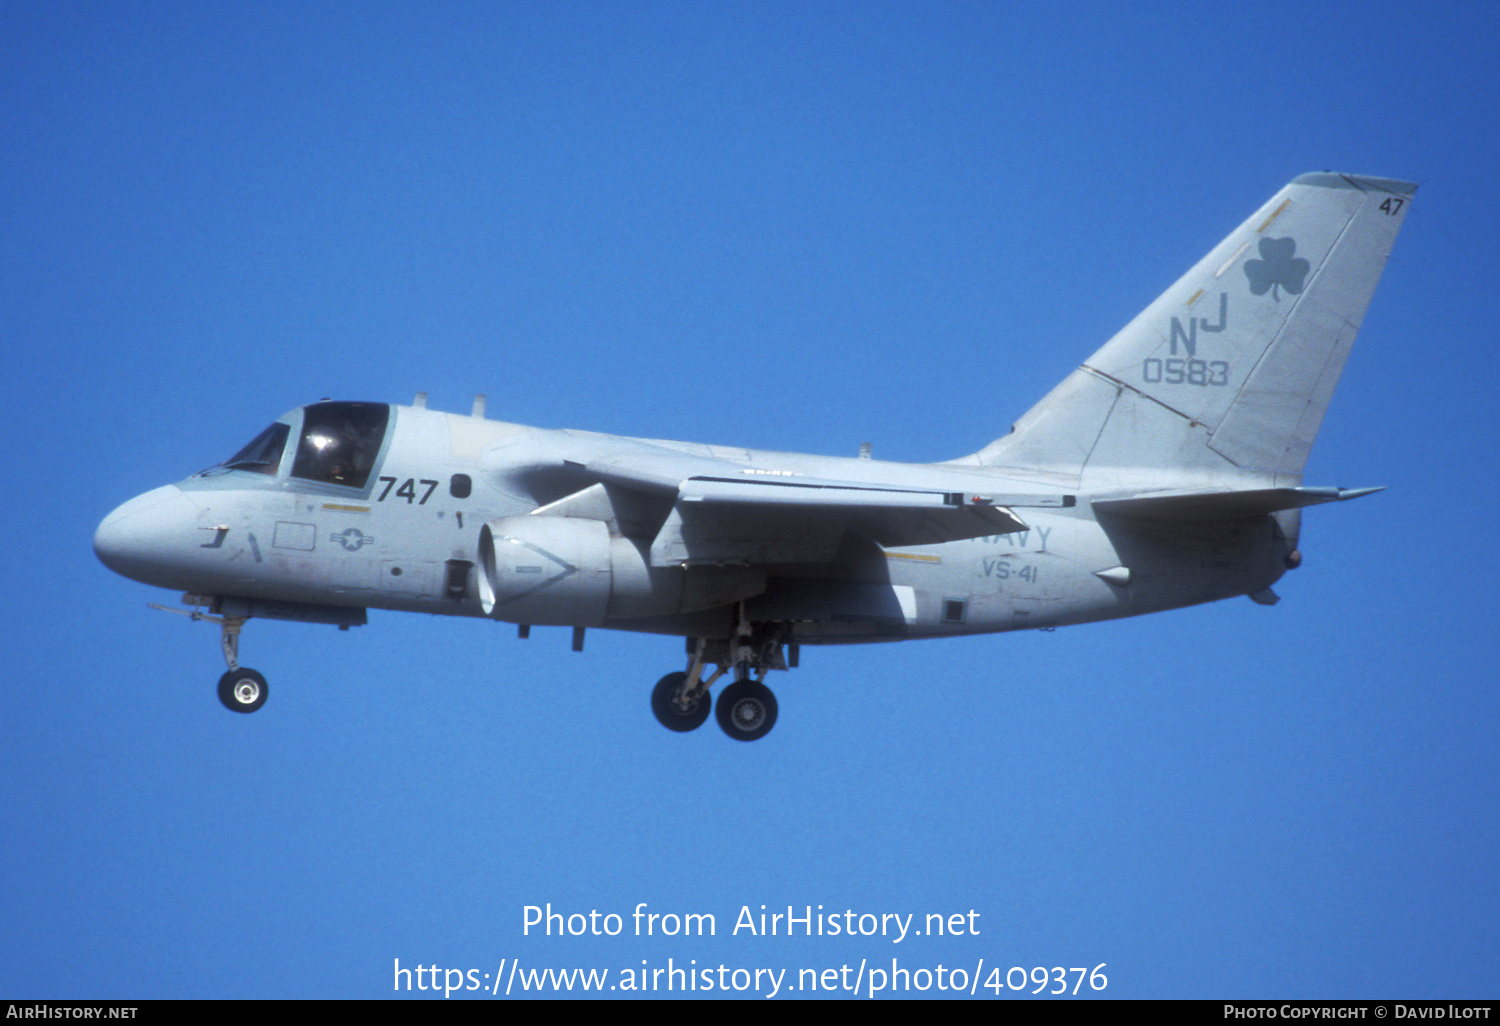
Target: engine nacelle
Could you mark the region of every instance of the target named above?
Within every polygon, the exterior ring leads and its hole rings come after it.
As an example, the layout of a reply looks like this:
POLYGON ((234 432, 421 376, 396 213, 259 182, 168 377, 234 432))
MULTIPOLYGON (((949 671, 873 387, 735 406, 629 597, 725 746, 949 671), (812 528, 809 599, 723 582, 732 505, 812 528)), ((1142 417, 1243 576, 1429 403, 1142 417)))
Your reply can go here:
POLYGON ((765 571, 744 567, 651 567, 648 544, 610 533, 605 522, 579 518, 529 515, 504 518, 486 523, 480 531, 478 584, 483 612, 497 619, 529 625, 598 626, 608 619, 671 615, 723 605, 762 593, 766 583, 765 571))

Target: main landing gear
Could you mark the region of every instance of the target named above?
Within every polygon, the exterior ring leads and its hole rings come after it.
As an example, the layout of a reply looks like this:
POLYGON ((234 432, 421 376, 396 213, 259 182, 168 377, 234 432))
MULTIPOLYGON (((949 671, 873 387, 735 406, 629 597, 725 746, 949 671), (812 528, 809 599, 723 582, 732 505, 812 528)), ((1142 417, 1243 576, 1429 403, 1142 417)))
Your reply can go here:
MULTIPOLYGON (((268 685, 264 676, 255 670, 239 666, 237 658, 239 635, 247 617, 223 616, 203 612, 198 608, 188 611, 150 603, 153 608, 190 617, 195 621, 204 620, 221 625, 221 645, 228 670, 219 680, 217 691, 219 699, 226 708, 239 713, 252 713, 261 708, 268 698, 268 685)), ((184 601, 194 601, 195 606, 208 603, 206 599, 195 595, 184 595, 184 601)))
POLYGON ((717 699, 716 718, 723 731, 735 740, 754 741, 766 735, 776 723, 778 708, 774 694, 762 681, 768 669, 788 670, 781 646, 791 644, 794 666, 796 649, 780 625, 742 623, 731 639, 690 638, 688 671, 668 674, 657 683, 652 694, 652 710, 662 725, 676 732, 692 731, 706 722, 712 703, 708 689, 732 668, 735 680, 724 688, 717 699), (703 674, 709 664, 716 664, 716 670, 705 679, 703 674))

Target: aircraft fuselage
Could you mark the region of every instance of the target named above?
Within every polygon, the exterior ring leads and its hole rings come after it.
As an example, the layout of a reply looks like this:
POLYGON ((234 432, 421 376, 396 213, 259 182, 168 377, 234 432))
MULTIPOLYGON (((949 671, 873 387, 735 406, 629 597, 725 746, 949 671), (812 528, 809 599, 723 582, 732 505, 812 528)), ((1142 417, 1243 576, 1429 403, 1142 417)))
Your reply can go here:
MULTIPOLYGON (((598 482, 595 466, 617 440, 591 433, 544 430, 419 408, 392 406, 388 433, 362 486, 292 476, 290 446, 273 473, 219 467, 132 499, 110 514, 99 527, 95 547, 106 564, 135 580, 196 595, 326 607, 372 608, 534 622, 500 608, 487 613, 480 602, 480 528, 492 521, 525 515, 598 482)), ((800 478, 902 483, 957 492, 1052 494, 1070 505, 1022 510, 1024 529, 945 542, 883 546, 854 532, 837 540, 837 558, 799 563, 797 554, 753 574, 730 564, 677 567, 686 576, 741 573, 728 601, 693 610, 604 616, 578 625, 674 634, 729 636, 742 600, 750 620, 788 623, 801 642, 889 640, 1048 627, 1131 615, 1260 591, 1278 579, 1291 546, 1269 515, 1164 538, 1099 521, 1084 494, 985 471, 680 443, 651 442, 686 454, 728 460, 753 473, 800 478), (1112 581, 1098 572, 1132 566, 1128 583, 1112 581)), ((672 504, 664 498, 623 525, 645 543, 659 530, 672 504)), ((300 410, 282 419, 295 431, 300 410)), ((538 584, 554 569, 543 565, 538 584)))

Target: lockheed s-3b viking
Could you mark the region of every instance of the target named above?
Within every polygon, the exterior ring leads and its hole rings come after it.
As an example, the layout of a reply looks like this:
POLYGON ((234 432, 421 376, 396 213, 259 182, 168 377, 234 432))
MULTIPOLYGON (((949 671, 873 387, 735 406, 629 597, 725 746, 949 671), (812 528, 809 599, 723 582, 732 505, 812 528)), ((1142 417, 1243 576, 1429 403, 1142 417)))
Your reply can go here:
POLYGON ((966 457, 922 465, 808 455, 532 428, 485 418, 482 400, 468 416, 372 402, 323 401, 288 412, 222 464, 130 500, 105 517, 93 539, 98 558, 121 575, 182 592, 193 617, 219 622, 227 664, 218 692, 228 709, 252 713, 267 700, 266 679, 237 663, 237 638, 246 619, 268 617, 349 626, 365 623, 367 607, 490 618, 520 625, 572 626, 577 648, 587 628, 611 628, 685 637, 687 666, 656 684, 651 705, 661 724, 681 732, 701 726, 713 706, 709 688, 727 674, 716 716, 729 736, 752 741, 772 729, 778 711, 765 674, 797 666, 801 646, 899 640, 1041 628, 1142 614, 1241 595, 1269 605, 1277 578, 1297 564, 1301 509, 1375 491, 1303 486, 1303 466, 1416 186, 1384 179, 1315 172, 1294 179, 993 443, 966 457))

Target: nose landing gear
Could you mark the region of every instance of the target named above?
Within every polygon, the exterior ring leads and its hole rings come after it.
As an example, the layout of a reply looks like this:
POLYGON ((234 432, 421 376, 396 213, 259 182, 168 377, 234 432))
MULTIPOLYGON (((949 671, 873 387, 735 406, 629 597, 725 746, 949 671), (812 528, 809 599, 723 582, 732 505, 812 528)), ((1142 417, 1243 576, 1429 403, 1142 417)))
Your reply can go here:
POLYGON ((247 617, 241 616, 216 615, 203 612, 199 607, 209 601, 198 595, 183 595, 184 601, 192 602, 195 608, 190 611, 172 608, 155 603, 148 604, 153 608, 189 617, 195 621, 203 620, 219 624, 221 628, 221 645, 228 670, 219 680, 217 691, 219 699, 226 708, 239 713, 253 713, 264 705, 268 697, 268 685, 263 675, 252 669, 240 667, 237 658, 239 635, 247 617))

